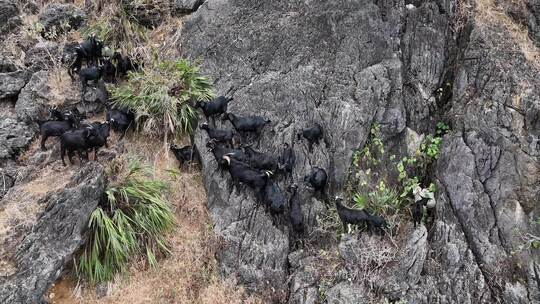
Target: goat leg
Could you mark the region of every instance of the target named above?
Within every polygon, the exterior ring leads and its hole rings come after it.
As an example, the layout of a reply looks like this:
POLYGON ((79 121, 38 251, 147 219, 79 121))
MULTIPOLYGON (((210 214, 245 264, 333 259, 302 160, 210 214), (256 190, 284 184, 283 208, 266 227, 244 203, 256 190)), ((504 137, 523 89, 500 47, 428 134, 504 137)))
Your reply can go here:
POLYGON ((66 164, 64 160, 65 154, 65 148, 62 144, 61 147, 61 158, 63 166, 66 166, 66 164))
POLYGON ((79 149, 78 151, 77 149, 77 153, 79 158, 79 165, 82 166, 83 162, 83 157, 82 157, 83 155, 82 150, 79 149))
POLYGON ((42 151, 46 151, 47 150, 45 146, 45 143, 48 137, 49 136, 43 135, 42 134, 41 143, 41 147, 42 151))
POLYGON ((68 149, 67 153, 68 155, 68 159, 71 165, 73 165, 73 161, 72 159, 73 155, 73 151, 72 151, 68 149))

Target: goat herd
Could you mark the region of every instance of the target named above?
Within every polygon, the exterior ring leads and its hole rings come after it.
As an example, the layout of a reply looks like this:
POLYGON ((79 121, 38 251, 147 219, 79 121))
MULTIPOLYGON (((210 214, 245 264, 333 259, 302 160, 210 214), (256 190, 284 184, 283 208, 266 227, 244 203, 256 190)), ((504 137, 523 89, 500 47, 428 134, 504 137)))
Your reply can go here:
MULTIPOLYGON (((60 110, 55 107, 49 108, 49 117, 47 121, 38 121, 41 138, 41 149, 46 150, 45 143, 49 137, 59 137, 62 162, 65 167, 64 158, 67 151, 70 164, 75 151, 77 152, 81 163, 83 158, 88 159, 89 151, 94 150, 94 159, 97 160, 98 149, 106 145, 111 126, 113 130, 121 133, 120 141, 134 120, 134 114, 125 109, 114 108, 107 104, 106 122, 80 123, 85 116, 78 112, 76 108, 60 110)), ((123 77, 131 70, 137 70, 139 66, 134 60, 117 52, 110 58, 102 56, 103 43, 95 39, 95 37, 91 37, 75 47, 75 57, 68 70, 70 77, 74 78, 73 73, 78 72, 82 85, 82 97, 85 93, 88 81, 93 81, 97 84, 103 79, 114 83, 118 77, 123 77), (83 62, 86 62, 86 67, 82 67, 83 62)))
MULTIPOLYGON (((286 197, 275 180, 275 174, 292 178, 296 157, 292 146, 285 142, 279 157, 255 150, 244 140, 253 134, 258 140, 263 128, 271 121, 259 116, 239 116, 227 111, 228 104, 233 99, 221 96, 210 102, 196 102, 194 108, 200 108, 207 119, 220 116, 231 123, 236 132, 231 129, 218 129, 205 123, 199 127, 206 131, 210 139, 206 146, 213 154, 220 168, 227 168, 235 183, 242 183, 254 190, 257 200, 261 202, 274 214, 281 214, 285 212, 286 197), (236 145, 235 132, 241 136, 240 145, 236 145)), ((130 111, 107 106, 106 122, 80 123, 84 116, 74 109, 61 111, 56 108, 49 108, 50 120, 43 122, 39 120, 42 150, 46 150, 45 143, 48 137, 60 137, 61 156, 63 165, 66 151, 71 164, 75 150, 81 162, 89 157, 89 151, 94 150, 94 160, 97 160, 98 149, 106 145, 110 129, 121 133, 120 141, 134 120, 134 115, 130 111)), ((114 82, 119 77, 125 76, 129 70, 138 70, 138 63, 116 52, 112 58, 102 58, 102 43, 92 37, 80 44, 75 50, 76 57, 68 69, 71 78, 78 70, 84 96, 88 80, 98 82, 102 80, 114 82), (84 60, 87 66, 82 68, 84 60)), ((368 231, 379 231, 383 236, 386 222, 380 215, 371 214, 365 210, 350 209, 344 206, 341 198, 336 197, 335 202, 338 214, 345 230, 347 225, 367 226, 368 231)), ((293 230, 301 234, 304 230, 304 221, 297 184, 292 183, 287 188, 290 220, 293 230)), ((324 169, 314 166, 309 174, 303 180, 325 198, 328 175, 324 169)), ((297 134, 297 140, 307 139, 310 154, 314 143, 318 145, 323 136, 323 127, 316 123, 297 134)), ((171 144, 171 149, 181 164, 200 159, 197 150, 191 146, 179 147, 171 144)))
MULTIPOLYGON (((285 179, 291 177, 295 166, 296 156, 290 144, 285 143, 279 156, 275 156, 267 153, 255 150, 248 143, 250 135, 254 135, 258 141, 264 127, 271 121, 259 116, 239 116, 227 111, 228 103, 233 99, 221 96, 210 102, 205 103, 197 102, 196 107, 201 109, 208 121, 218 116, 222 116, 222 120, 228 120, 236 132, 231 129, 219 129, 211 127, 208 123, 201 124, 200 128, 206 131, 210 140, 206 145, 213 154, 220 168, 227 168, 235 184, 240 183, 245 184, 253 190, 258 201, 263 203, 273 214, 284 214, 287 198, 274 179, 276 175, 284 175, 285 179), (235 145, 235 133, 240 135, 240 145, 235 145)), ((358 210, 345 207, 340 198, 336 198, 336 208, 345 229, 348 224, 367 226, 369 231, 379 231, 383 235, 386 222, 381 216, 371 214, 364 210, 358 210)), ((289 216, 293 230, 301 234, 304 230, 304 221, 297 184, 291 183, 287 188, 289 195, 289 216)), ((303 178, 305 182, 324 198, 326 196, 327 174, 323 168, 313 167, 310 173, 303 178)), ((309 152, 312 152, 313 144, 318 144, 323 137, 323 127, 316 123, 296 134, 298 140, 304 139, 308 141, 309 152)), ((191 146, 179 147, 172 145, 171 149, 181 164, 199 158, 197 151, 191 146)))

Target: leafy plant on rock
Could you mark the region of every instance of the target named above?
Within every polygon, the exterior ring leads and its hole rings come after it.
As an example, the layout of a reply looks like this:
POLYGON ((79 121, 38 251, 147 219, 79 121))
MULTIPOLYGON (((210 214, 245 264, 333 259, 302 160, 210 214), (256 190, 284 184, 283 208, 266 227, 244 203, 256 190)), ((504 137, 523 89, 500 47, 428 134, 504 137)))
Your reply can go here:
POLYGON ((139 72, 130 73, 126 84, 112 89, 112 97, 114 105, 134 111, 136 123, 138 130, 149 135, 162 136, 166 139, 170 135, 175 136, 184 133, 190 134, 193 130, 193 125, 196 117, 196 113, 190 102, 195 100, 208 101, 214 97, 212 86, 207 78, 199 74, 199 68, 186 60, 181 59, 174 61, 165 61, 157 62, 139 72))
POLYGON ((414 155, 396 159, 394 155, 387 156, 385 147, 380 135, 380 128, 376 125, 372 126, 368 140, 364 147, 353 154, 353 164, 347 191, 353 203, 360 209, 368 209, 372 212, 382 215, 387 219, 391 227, 396 226, 402 216, 402 210, 415 200, 413 194, 427 196, 434 201, 435 186, 432 182, 424 190, 420 186, 427 183, 429 179, 428 174, 430 165, 439 158, 442 136, 450 129, 445 123, 438 123, 435 135, 427 135, 414 155))
POLYGON ((106 192, 106 197, 102 203, 92 214, 88 225, 89 235, 78 261, 77 270, 78 276, 94 283, 104 282, 112 280, 117 273, 125 273, 128 268, 128 262, 133 258, 139 255, 145 255, 149 265, 154 266, 158 255, 168 253, 169 251, 164 235, 174 227, 174 215, 170 205, 164 197, 163 193, 167 188, 166 184, 161 181, 150 178, 138 161, 131 159, 127 165, 127 171, 119 183, 108 188, 106 192))

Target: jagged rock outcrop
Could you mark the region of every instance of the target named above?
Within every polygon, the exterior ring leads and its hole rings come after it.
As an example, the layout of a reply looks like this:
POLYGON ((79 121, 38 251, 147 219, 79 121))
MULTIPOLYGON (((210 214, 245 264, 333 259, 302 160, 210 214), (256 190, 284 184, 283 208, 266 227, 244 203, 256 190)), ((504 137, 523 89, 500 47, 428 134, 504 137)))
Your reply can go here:
POLYGON ((173 12, 181 14, 189 13, 194 11, 198 9, 198 7, 205 1, 203 0, 172 0, 172 8, 173 12))
MULTIPOLYGON (((413 147, 421 134, 433 131, 436 122, 445 121, 452 129, 444 139, 440 157, 432 173, 438 188, 435 218, 429 234, 421 227, 409 235, 410 241, 396 252, 404 260, 393 268, 395 275, 382 281, 378 296, 393 300, 404 299, 412 303, 490 303, 501 301, 516 303, 535 303, 540 301, 539 253, 527 245, 527 235, 540 235, 540 225, 533 223, 540 215, 540 146, 539 49, 510 23, 514 20, 491 1, 340 1, 290 1, 220 0, 206 2, 187 18, 183 30, 181 49, 186 58, 201 59, 202 70, 214 80, 218 93, 230 92, 234 100, 228 110, 242 115, 257 114, 273 120, 262 134, 259 149, 276 154, 283 142, 293 143, 297 159, 293 180, 299 183, 312 166, 324 167, 329 173, 330 194, 342 191, 354 150, 364 145, 372 122, 381 125, 384 142, 395 147, 405 143, 413 147), (325 131, 325 140, 310 153, 305 142, 294 140, 296 132, 314 122, 320 123, 325 131)), ((311 303, 315 296, 317 274, 300 263, 285 263, 290 247, 289 228, 284 218, 270 216, 255 200, 251 191, 233 189, 228 173, 218 169, 212 155, 201 149, 209 209, 217 232, 224 240, 224 248, 219 258, 224 274, 236 276, 251 290, 273 290, 274 301, 287 294, 290 303, 311 303), (284 283, 292 270, 292 292, 284 283)), ((355 303, 355 282, 337 282, 330 296, 348 303, 355 303)), ((312 192, 301 189, 304 210, 310 210, 310 225, 316 224, 316 214, 327 207, 311 210, 312 192)), ((205 147, 206 135, 199 131, 195 138, 198 147, 205 147)), ((539 25, 537 19, 527 18, 529 28, 539 25)), ((537 15, 533 5, 525 9, 537 15)))
POLYGON ((0 73, 6 73, 13 72, 17 71, 17 67, 11 59, 2 54, 0 54, 0 73))
POLYGON ((19 120, 29 123, 39 120, 43 120, 48 117, 47 108, 52 105, 59 105, 64 108, 77 108, 81 114, 93 114, 102 110, 107 99, 107 91, 103 84, 99 84, 94 87, 89 85, 85 95, 81 98, 81 85, 79 81, 72 82, 66 74, 58 75, 53 75, 49 70, 42 70, 33 74, 28 83, 21 91, 15 104, 15 111, 19 120))
POLYGON ((15 110, 19 120, 29 123, 38 120, 39 118, 44 119, 46 115, 47 104, 52 100, 51 95, 51 89, 49 83, 49 71, 40 71, 33 74, 28 83, 21 91, 15 105, 15 110))
POLYGON ((34 71, 44 70, 53 68, 55 65, 61 62, 61 56, 59 53, 59 47, 57 43, 52 41, 41 41, 36 44, 27 51, 24 61, 25 66, 34 71))
POLYGON ((22 71, 16 71, 18 72, 0 73, 0 100, 15 97, 18 95, 21 90, 26 84, 29 78, 28 72, 22 71))
POLYGON ((168 1, 160 0, 156 1, 128 1, 122 2, 123 7, 132 17, 136 19, 138 23, 148 28, 153 28, 161 24, 165 15, 165 11, 169 8, 168 1))
MULTIPOLYGON (((405 111, 400 103, 401 91, 394 88, 401 83, 401 63, 382 33, 392 30, 377 16, 378 8, 375 4, 357 3, 334 3, 314 2, 307 4, 298 2, 276 3, 248 1, 234 2, 219 1, 205 3, 185 24, 186 38, 182 43, 184 53, 192 58, 204 57, 203 70, 215 78, 218 92, 225 92, 231 87, 235 102, 229 105, 229 110, 241 114, 260 114, 274 122, 265 130, 261 138, 260 149, 277 154, 283 142, 293 143, 297 158, 293 179, 300 183, 313 166, 325 167, 330 177, 330 189, 339 189, 343 186, 353 151, 361 146, 367 137, 370 125, 376 121, 381 123, 387 137, 397 134, 405 128, 405 111), (325 139, 310 154, 306 142, 295 141, 296 133, 316 122, 324 126, 325 139), (244 43, 233 37, 245 37, 249 43, 244 43), (227 41, 227 45, 220 45, 220 41, 227 41)), ((214 218, 216 231, 224 236, 226 244, 222 261, 225 272, 239 275, 242 282, 253 287, 270 282, 272 289, 282 292, 287 274, 286 257, 289 251, 288 228, 283 222, 269 216, 250 194, 240 191, 232 191, 228 173, 218 173, 211 154, 203 154, 207 191, 210 211, 214 218), (238 271, 238 264, 241 269, 247 268, 264 275, 254 276, 238 271)), ((309 210, 311 192, 302 186, 301 195, 305 208, 309 210)), ((200 133, 196 144, 204 147, 204 139, 200 133)))
POLYGON ((14 29, 21 24, 21 20, 19 14, 19 10, 17 6, 17 2, 12 0, 0 0, 0 36, 2 36, 14 29))
POLYGON ((39 21, 46 33, 50 33, 53 31, 57 33, 61 33, 68 30, 74 30, 80 27, 85 23, 87 18, 86 13, 74 5, 73 4, 51 3, 45 7, 43 11, 39 16, 39 21))
POLYGON ((27 125, 23 122, 18 121, 13 118, 0 116, 0 159, 9 158, 16 155, 23 149, 27 147, 30 143, 34 136, 34 131, 27 125))
POLYGON ((84 242, 84 235, 90 215, 96 207, 105 187, 105 176, 102 166, 94 162, 88 163, 79 170, 55 171, 45 163, 38 162, 40 165, 29 165, 19 170, 16 182, 0 202, 0 245, 0 303, 41 303, 44 292, 59 276, 63 268, 84 242), (55 179, 54 186, 47 182, 48 179, 55 179))

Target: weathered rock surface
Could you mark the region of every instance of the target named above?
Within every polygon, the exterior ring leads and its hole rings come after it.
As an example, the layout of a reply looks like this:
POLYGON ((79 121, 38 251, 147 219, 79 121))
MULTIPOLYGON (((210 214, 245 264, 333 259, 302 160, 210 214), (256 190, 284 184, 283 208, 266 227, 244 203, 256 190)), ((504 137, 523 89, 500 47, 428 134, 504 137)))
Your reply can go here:
POLYGON ((43 70, 34 73, 26 86, 21 91, 15 104, 15 109, 18 119, 28 123, 46 119, 48 116, 47 109, 52 105, 58 105, 67 108, 76 108, 81 114, 95 114, 102 110, 107 99, 107 92, 103 83, 96 85, 98 86, 89 85, 85 95, 81 98, 81 86, 79 81, 72 82, 65 71, 60 75, 52 75, 51 71, 43 70))
POLYGON ((17 67, 11 59, 6 56, 2 54, 0 54, 0 73, 6 73, 13 72, 17 71, 17 67))
POLYGON ((19 15, 19 11, 17 7, 17 2, 12 0, 0 0, 0 36, 2 36, 8 32, 12 30, 22 23, 19 15))
POLYGON ((48 165, 28 166, 19 172, 16 183, 0 202, 0 277, 0 303, 41 303, 44 292, 57 279, 65 265, 84 242, 84 234, 91 212, 96 208, 105 186, 104 169, 98 164, 93 162, 87 164, 78 171, 70 170, 55 171, 48 165), (57 182, 54 186, 46 182, 49 177, 57 182))
POLYGON ((15 105, 15 109, 18 119, 28 123, 33 122, 46 117, 47 104, 52 100, 51 95, 51 90, 49 84, 49 72, 45 71, 40 71, 33 74, 28 83, 21 91, 15 105))
POLYGON ((24 86, 25 86, 29 78, 29 74, 24 71, 18 71, 16 72, 4 73, 0 73, 0 100, 8 98, 16 97, 24 86))
POLYGON ((41 41, 33 46, 26 54, 24 61, 25 66, 35 71, 46 69, 50 69, 54 67, 55 63, 60 63, 62 56, 59 52, 59 47, 57 43, 52 41, 41 41))
MULTIPOLYGON (((248 1, 235 2, 217 1, 205 3, 185 24, 186 38, 183 42, 184 53, 192 58, 204 57, 203 70, 215 78, 218 92, 226 92, 232 85, 235 102, 229 105, 229 110, 241 114, 260 114, 275 122, 263 133, 260 148, 277 154, 283 142, 291 142, 299 130, 317 122, 324 126, 325 138, 310 155, 306 142, 295 142, 294 147, 297 157, 297 165, 292 179, 299 181, 315 166, 325 168, 330 176, 330 189, 339 189, 343 184, 352 153, 366 140, 371 123, 377 121, 384 125, 385 134, 389 136, 397 134, 405 128, 405 111, 400 103, 401 91, 393 88, 401 84, 401 64, 383 33, 393 30, 377 16, 378 6, 368 2, 310 3, 295 2, 279 3, 248 1)), ((287 274, 286 257, 288 253, 288 227, 282 222, 269 216, 247 191, 232 191, 228 173, 218 173, 211 154, 204 154, 204 167, 210 211, 214 218, 216 231, 224 236, 227 244, 221 259, 226 274, 235 273, 249 288, 270 282, 272 289, 285 293, 283 284, 287 274), (246 268, 262 275, 254 276, 240 270, 246 268)), ((301 194, 308 208, 309 190, 302 189, 301 194)), ((203 147, 205 140, 200 133, 196 143, 203 147)))
POLYGON ((39 21, 43 27, 45 32, 48 33, 55 31, 59 33, 69 30, 77 29, 85 23, 87 18, 86 13, 74 5, 70 4, 52 3, 45 7, 43 11, 39 16, 39 21))
POLYGON ((122 3, 125 9, 132 17, 136 19, 138 23, 148 28, 152 28, 156 27, 161 24, 165 15, 165 11, 169 8, 168 1, 158 0, 160 1, 126 1, 122 3))
POLYGON ((13 118, 0 116, 0 159, 7 158, 11 157, 15 155, 20 151, 29 145, 34 136, 34 131, 28 126, 23 122, 18 121, 13 118))
MULTIPOLYGON (((277 154, 283 142, 292 142, 297 131, 315 122, 321 123, 325 131, 324 141, 310 154, 304 141, 293 141, 298 162, 292 179, 299 183, 313 165, 328 170, 331 195, 342 190, 354 150, 363 146, 372 123, 380 123, 384 140, 390 144, 409 143, 411 150, 417 143, 415 138, 405 138, 407 134, 433 132, 435 122, 444 121, 453 129, 444 139, 441 154, 434 171, 434 179, 438 185, 436 217, 428 235, 423 227, 415 230, 397 254, 404 260, 392 268, 395 273, 377 295, 393 300, 405 299, 412 303, 492 303, 505 300, 517 303, 540 303, 540 254, 526 245, 527 234, 540 235, 540 226, 532 222, 540 216, 539 194, 540 190, 540 116, 539 50, 526 41, 514 42, 519 36, 497 18, 504 15, 494 3, 474 1, 466 9, 461 1, 290 1, 220 0, 204 2, 184 23, 181 49, 186 58, 201 59, 203 72, 212 76, 219 94, 230 90, 235 99, 228 110, 242 115, 257 114, 273 120, 261 137, 260 150, 277 154)), ((272 290, 277 299, 285 293, 291 303, 311 303, 324 300, 315 294, 317 272, 303 271, 304 264, 292 265, 291 291, 285 283, 291 270, 285 261, 289 251, 289 228, 284 218, 270 216, 243 187, 234 190, 228 173, 219 171, 212 156, 201 148, 209 211, 217 233, 225 239, 220 261, 224 274, 237 276, 251 290, 272 290)), ((357 281, 338 283, 327 300, 339 299, 344 303, 356 303, 357 281)), ((301 195, 305 210, 309 209, 312 193, 302 188, 301 195)), ((196 145, 203 147, 207 139, 205 133, 196 133, 196 145)), ((526 9, 534 15, 538 12, 533 0, 526 9)), ((538 25, 538 19, 527 18, 530 29, 538 25)), ((288 183, 281 180, 282 189, 288 183)))
POLYGON ((358 285, 344 282, 342 282, 337 284, 327 291, 326 296, 326 301, 323 303, 333 304, 348 303, 352 303, 365 304, 369 303, 369 298, 367 297, 363 287, 358 285))
POLYGON ((202 4, 203 4, 204 0, 173 0, 172 3, 172 10, 176 13, 180 13, 180 14, 192 12, 198 9, 198 7, 202 4))

